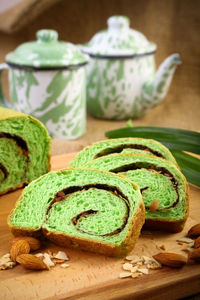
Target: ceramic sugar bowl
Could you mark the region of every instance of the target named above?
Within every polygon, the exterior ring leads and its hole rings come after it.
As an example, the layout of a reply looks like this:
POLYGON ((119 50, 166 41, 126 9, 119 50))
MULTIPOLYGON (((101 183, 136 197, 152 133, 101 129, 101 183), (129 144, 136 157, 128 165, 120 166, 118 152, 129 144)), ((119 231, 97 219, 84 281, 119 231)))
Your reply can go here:
POLYGON ((0 90, 0 100, 1 104, 22 112, 29 114, 39 119, 44 123, 52 137, 60 139, 74 139, 82 135, 85 131, 86 115, 85 117, 86 105, 85 76, 85 66, 88 60, 88 56, 82 53, 77 47, 70 43, 59 41, 57 32, 53 30, 41 30, 37 32, 37 41, 30 42, 23 44, 17 48, 14 52, 10 53, 6 56, 6 62, 0 66, 1 71, 6 68, 9 69, 9 78, 10 104, 5 100, 2 93, 2 87, 0 90))
POLYGON ((142 116, 152 107, 156 106, 162 101, 166 94, 177 65, 181 63, 179 54, 174 54, 170 56, 162 63, 157 72, 155 70, 154 54, 156 51, 156 45, 146 39, 144 35, 137 31, 129 28, 129 18, 122 16, 113 16, 108 19, 108 29, 99 32, 86 44, 81 46, 82 51, 90 55, 90 62, 87 67, 87 103, 89 112, 94 116, 99 118, 120 120, 121 119, 136 118, 142 116))

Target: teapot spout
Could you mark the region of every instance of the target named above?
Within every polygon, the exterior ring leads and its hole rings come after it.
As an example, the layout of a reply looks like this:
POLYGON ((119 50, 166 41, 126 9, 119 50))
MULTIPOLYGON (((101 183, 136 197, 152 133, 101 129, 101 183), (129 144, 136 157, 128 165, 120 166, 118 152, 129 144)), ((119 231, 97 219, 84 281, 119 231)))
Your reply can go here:
POLYGON ((177 66, 177 65, 181 64, 180 54, 173 54, 164 60, 164 61, 160 66, 156 74, 153 82, 146 83, 143 87, 142 96, 144 103, 144 109, 148 109, 157 105, 163 100, 167 93, 172 79, 177 66), (148 92, 151 91, 151 93, 148 92))

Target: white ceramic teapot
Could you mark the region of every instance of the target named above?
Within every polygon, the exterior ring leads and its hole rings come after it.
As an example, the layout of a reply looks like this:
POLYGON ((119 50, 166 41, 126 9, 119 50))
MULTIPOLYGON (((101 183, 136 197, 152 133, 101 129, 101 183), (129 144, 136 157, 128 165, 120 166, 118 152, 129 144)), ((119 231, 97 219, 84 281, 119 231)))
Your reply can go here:
POLYGON ((167 92, 177 65, 181 63, 179 54, 172 54, 162 63, 157 72, 155 70, 154 54, 156 50, 156 45, 146 39, 144 35, 137 31, 129 28, 129 18, 122 16, 113 16, 108 19, 108 29, 99 32, 86 44, 81 46, 82 51, 90 55, 90 62, 87 67, 87 104, 89 112, 94 116, 99 118, 116 120, 141 117, 151 108, 159 104, 163 99, 167 92))

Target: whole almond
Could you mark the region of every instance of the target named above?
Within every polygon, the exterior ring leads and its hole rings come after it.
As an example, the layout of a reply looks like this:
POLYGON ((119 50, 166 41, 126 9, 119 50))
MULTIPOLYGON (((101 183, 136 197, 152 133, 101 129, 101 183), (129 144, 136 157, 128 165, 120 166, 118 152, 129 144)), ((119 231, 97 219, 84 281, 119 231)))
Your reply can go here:
POLYGON ((154 200, 151 204, 149 208, 149 210, 153 212, 157 210, 159 206, 159 201, 158 200, 154 200))
POLYGON ((181 267, 187 263, 187 259, 182 255, 174 253, 160 253, 158 254, 153 256, 153 258, 161 264, 166 266, 174 268, 178 268, 181 267))
POLYGON ((25 236, 19 236, 17 237, 16 237, 11 240, 11 244, 15 244, 18 240, 24 240, 28 242, 30 246, 31 251, 33 251, 37 250, 41 248, 41 244, 39 240, 33 237, 25 236))
POLYGON ((192 226, 188 232, 188 236, 191 237, 196 237, 200 236, 200 223, 198 224, 197 224, 193 226, 192 226))
POLYGON ((24 268, 34 270, 49 270, 48 266, 38 257, 35 256, 31 254, 22 254, 18 256, 17 255, 16 261, 24 267, 24 268))
POLYGON ((194 247, 195 249, 200 248, 200 235, 194 242, 194 247))
POLYGON ((198 248, 188 254, 188 257, 193 260, 197 262, 200 262, 200 248, 198 248))
POLYGON ((24 254, 28 254, 30 251, 30 246, 28 242, 24 240, 19 240, 14 244, 12 245, 10 251, 11 258, 15 263, 16 261, 16 257, 19 255, 24 254))

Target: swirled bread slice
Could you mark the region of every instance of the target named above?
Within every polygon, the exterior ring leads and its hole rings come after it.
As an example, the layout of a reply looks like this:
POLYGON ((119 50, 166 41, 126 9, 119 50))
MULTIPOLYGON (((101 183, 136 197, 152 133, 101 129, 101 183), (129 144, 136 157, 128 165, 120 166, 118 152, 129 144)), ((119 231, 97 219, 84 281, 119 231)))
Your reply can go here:
POLYGON ((120 256, 124 255, 132 249, 139 236, 144 220, 144 206, 141 194, 138 186, 122 176, 102 171, 86 169, 64 169, 59 171, 49 173, 30 183, 24 190, 14 209, 11 213, 8 219, 8 223, 12 231, 15 235, 24 234, 34 235, 41 234, 42 230, 46 237, 61 246, 74 247, 111 256, 120 256))
POLYGON ((39 121, 27 115, 11 110, 0 107, 0 194, 3 194, 11 190, 18 188, 49 171, 50 165, 49 158, 50 160, 50 138, 46 129, 39 121))
POLYGON ((175 159, 169 150, 165 146, 160 143, 156 141, 151 139, 137 138, 119 138, 115 139, 111 139, 98 142, 95 143, 90 146, 86 147, 81 151, 77 155, 70 164, 70 167, 79 167, 84 166, 87 162, 100 157, 104 157, 114 153, 129 153, 140 154, 142 153, 148 155, 159 157, 167 160, 176 164, 175 159))
POLYGON ((146 212, 145 213, 146 222, 145 223, 149 228, 162 229, 173 232, 178 232, 182 230, 188 215, 188 185, 184 176, 177 167, 177 166, 163 159, 144 155, 124 154, 113 154, 108 156, 96 159, 85 164, 85 167, 109 171, 115 173, 122 174, 134 182, 139 185, 142 194, 146 212))

